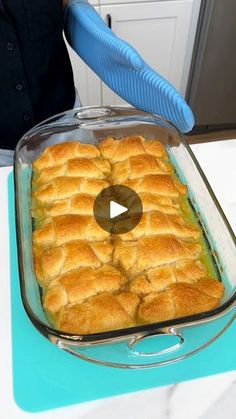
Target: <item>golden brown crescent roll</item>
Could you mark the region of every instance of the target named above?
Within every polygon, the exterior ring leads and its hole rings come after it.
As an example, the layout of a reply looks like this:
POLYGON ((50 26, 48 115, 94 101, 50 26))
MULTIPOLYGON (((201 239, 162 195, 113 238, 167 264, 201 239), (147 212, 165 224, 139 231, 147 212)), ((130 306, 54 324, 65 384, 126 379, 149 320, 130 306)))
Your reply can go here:
POLYGON ((181 282, 189 283, 193 283, 200 279, 206 277, 206 270, 201 262, 199 261, 188 261, 178 262, 174 264, 166 265, 161 266, 147 270, 143 275, 139 276, 131 281, 130 286, 130 291, 135 292, 141 295, 145 295, 152 292, 159 292, 164 290, 168 286, 172 283, 181 282))
MULTIPOLYGON (((196 289, 197 288, 200 291, 205 293, 206 294, 219 300, 220 300, 223 296, 224 292, 224 288, 223 284, 219 281, 215 279, 209 278, 205 278, 207 279, 202 279, 198 281, 194 284, 196 289)), ((218 305, 220 301, 218 301, 218 305)))
POLYGON ((147 323, 153 323, 176 318, 176 312, 172 294, 166 290, 165 292, 159 293, 151 293, 146 296, 140 304, 138 312, 138 318, 140 322, 147 323))
POLYGON ((150 283, 145 274, 142 274, 132 280, 131 281, 129 287, 130 291, 139 295, 140 296, 144 296, 154 292, 156 292, 156 290, 152 284, 150 283))
POLYGON ((224 288, 219 281, 212 279, 205 280, 200 280, 194 284, 180 283, 172 284, 160 293, 153 293, 144 298, 143 302, 140 305, 138 315, 140 320, 146 323, 163 321, 195 314, 213 309, 219 305, 220 300, 223 296, 224 288))
POLYGON ((89 298, 103 292, 114 292, 119 291, 120 288, 123 287, 127 279, 119 270, 110 265, 103 265, 101 268, 95 269, 89 267, 71 271, 51 281, 45 293, 43 306, 50 313, 54 314, 60 311, 62 307, 70 303, 80 303, 89 298))
POLYGON ((130 137, 121 138, 120 140, 116 140, 111 137, 109 137, 99 143, 99 148, 103 157, 113 163, 119 162, 127 159, 132 156, 135 156, 146 153, 154 156, 158 158, 167 158, 164 146, 161 143, 161 142, 155 139, 149 140, 145 140, 145 138, 141 136, 128 136, 130 137))
POLYGON ((200 279, 206 277, 206 270, 203 265, 199 260, 195 261, 191 260, 189 261, 185 261, 177 262, 176 264, 166 265, 152 269, 147 271, 147 277, 151 284, 152 284, 156 291, 160 291, 170 284, 176 282, 180 282, 191 283, 195 282, 200 279))
POLYGON ((103 189, 109 186, 108 182, 104 180, 88 179, 84 178, 68 177, 58 177, 51 181, 50 183, 41 185, 33 194, 33 199, 43 204, 50 204, 57 200, 69 198, 79 193, 86 193, 89 195, 97 196, 103 189))
POLYGON ((107 178, 110 174, 110 165, 108 161, 100 159, 76 158, 78 159, 72 159, 67 161, 63 164, 58 166, 53 166, 42 170, 38 172, 38 176, 34 180, 34 187, 38 187, 39 185, 47 183, 56 178, 65 176, 74 177, 82 177, 99 179, 103 179, 107 178))
POLYGON ((96 196, 92 196, 85 194, 78 194, 66 199, 57 200, 50 204, 43 207, 37 207, 32 209, 32 215, 34 218, 38 218, 42 219, 54 217, 60 215, 71 214, 84 215, 88 215, 93 216, 94 212, 93 213, 93 208, 96 196))
POLYGON ((135 274, 147 269, 170 263, 177 262, 183 260, 193 260, 200 256, 202 248, 200 244, 183 241, 172 236, 164 235, 157 236, 143 237, 134 242, 125 242, 117 240, 114 246, 114 250, 113 259, 115 263, 120 265, 124 269, 131 274, 135 274))
POLYGON ((33 168, 36 172, 48 167, 64 164, 67 160, 72 159, 79 157, 93 158, 97 158, 102 157, 97 147, 91 144, 86 144, 75 141, 67 142, 61 143, 47 147, 43 152, 33 163, 33 168))
POLYGON ((116 294, 116 297, 119 302, 124 309, 130 317, 134 319, 135 318, 137 314, 137 310, 140 302, 139 297, 137 298, 136 299, 137 295, 128 291, 127 292, 123 292, 119 294, 116 294))
POLYGON ((143 213, 142 217, 140 221, 137 226, 130 231, 126 233, 118 235, 122 240, 135 240, 140 237, 148 236, 153 235, 168 234, 172 234, 178 238, 192 239, 196 239, 200 238, 201 233, 200 228, 196 225, 185 220, 181 217, 176 215, 168 215, 157 211, 155 212, 143 213))
POLYGON ((53 218, 39 229, 33 232, 33 243, 37 246, 47 247, 49 246, 54 247, 59 246, 65 243, 78 240, 101 241, 109 238, 110 234, 98 225, 94 217, 90 216, 76 215, 69 214, 58 216, 53 218))
POLYGON ((46 286, 52 279, 72 270, 87 267, 98 268, 105 264, 109 264, 111 263, 113 248, 110 243, 106 242, 89 243, 84 241, 67 243, 61 246, 42 251, 36 247, 34 250, 34 266, 36 275, 39 282, 42 286, 46 286))
POLYGON ((186 186, 177 182, 172 176, 168 175, 147 175, 142 178, 134 179, 126 181, 122 184, 134 190, 138 195, 141 193, 150 193, 154 195, 161 195, 170 197, 174 199, 178 198, 180 195, 184 195, 186 192, 186 186))
MULTIPOLYGON (((143 212, 153 211, 156 210, 162 212, 166 214, 180 214, 181 211, 179 203, 177 202, 173 199, 168 196, 160 196, 149 193, 140 193, 138 194, 140 199, 141 199, 143 210, 143 212)), ((129 207, 131 212, 135 213, 137 209, 136 206, 136 201, 134 201, 134 196, 132 195, 127 201, 127 207, 129 207)))
POLYGON ((96 333, 119 329, 134 326, 135 324, 135 316, 132 314, 137 311, 139 300, 136 294, 128 293, 125 298, 126 302, 126 307, 121 303, 125 300, 121 296, 107 293, 104 293, 93 297, 81 304, 67 305, 61 310, 58 323, 58 326, 61 331, 79 334, 87 334, 96 333), (131 306, 132 310, 129 309, 131 306))
POLYGON ((112 170, 111 179, 114 184, 118 184, 131 179, 135 179, 151 174, 165 174, 173 172, 173 168, 168 162, 158 159, 151 155, 147 154, 143 154, 141 155, 133 156, 121 162, 116 163, 112 165, 112 170))

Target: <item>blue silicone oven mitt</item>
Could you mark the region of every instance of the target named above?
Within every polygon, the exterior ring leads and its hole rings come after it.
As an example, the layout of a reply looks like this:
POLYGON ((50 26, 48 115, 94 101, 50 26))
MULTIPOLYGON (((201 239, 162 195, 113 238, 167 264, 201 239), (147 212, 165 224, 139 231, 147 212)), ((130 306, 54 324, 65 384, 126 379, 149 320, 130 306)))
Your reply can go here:
POLYGON ((126 42, 118 38, 106 25, 102 19, 92 6, 85 0, 71 0, 65 10, 65 32, 68 42, 81 58, 112 90, 129 103, 138 109, 160 115, 172 122, 183 132, 188 132, 193 128, 194 122, 192 111, 176 89, 146 63, 135 49, 126 42))

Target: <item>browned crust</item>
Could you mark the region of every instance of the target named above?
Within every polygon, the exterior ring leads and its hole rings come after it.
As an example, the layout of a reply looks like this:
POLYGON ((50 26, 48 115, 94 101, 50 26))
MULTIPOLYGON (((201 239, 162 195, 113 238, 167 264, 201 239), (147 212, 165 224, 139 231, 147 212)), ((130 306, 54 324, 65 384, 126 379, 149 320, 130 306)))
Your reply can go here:
MULTIPOLYGON (((197 224, 188 220, 181 204, 187 193, 187 188, 175 176, 173 167, 161 142, 155 139, 146 141, 144 137, 134 135, 117 140, 110 137, 100 142, 98 146, 73 141, 48 147, 33 163, 33 171, 32 214, 35 219, 35 230, 33 234, 33 257, 35 273, 43 292, 43 306, 48 316, 58 328, 65 332, 84 334, 101 332, 134 326, 141 323, 152 323, 207 311, 219 305, 225 289, 220 282, 210 276, 203 264, 203 255, 201 230, 197 224), (141 197, 144 212, 140 222, 132 231, 124 234, 113 236, 102 229, 96 222, 93 216, 93 208, 96 196, 110 184, 122 184, 131 188, 141 197)), ((132 208, 132 195, 129 203, 132 208)))

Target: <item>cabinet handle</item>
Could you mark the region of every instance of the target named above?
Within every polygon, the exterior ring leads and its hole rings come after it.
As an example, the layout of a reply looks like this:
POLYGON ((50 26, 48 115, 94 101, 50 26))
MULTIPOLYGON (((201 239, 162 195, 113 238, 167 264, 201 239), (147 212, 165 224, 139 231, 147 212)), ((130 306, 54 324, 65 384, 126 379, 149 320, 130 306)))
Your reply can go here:
POLYGON ((107 25, 111 30, 112 26, 112 18, 110 14, 107 14, 107 25))

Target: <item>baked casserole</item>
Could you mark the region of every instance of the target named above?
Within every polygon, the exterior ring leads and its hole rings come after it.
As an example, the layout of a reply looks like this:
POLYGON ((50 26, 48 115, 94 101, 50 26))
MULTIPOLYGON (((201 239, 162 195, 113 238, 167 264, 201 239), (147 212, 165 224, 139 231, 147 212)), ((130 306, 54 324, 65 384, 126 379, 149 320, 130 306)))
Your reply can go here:
POLYGON ((156 139, 149 140, 137 135, 116 139, 109 136, 96 145, 72 141, 47 147, 33 163, 32 195, 33 239, 33 250, 34 268, 37 280, 42 290, 42 304, 49 320, 58 329, 64 332, 79 334, 88 334, 113 330, 174 319, 212 310, 218 306, 224 293, 224 287, 219 280, 210 259, 202 231, 187 200, 187 188, 177 177, 173 166, 162 143, 156 139), (93 207, 97 195, 108 186, 117 184, 127 186, 136 192, 142 201, 143 213, 140 221, 134 229, 124 234, 111 234, 97 224, 93 214, 93 207))

